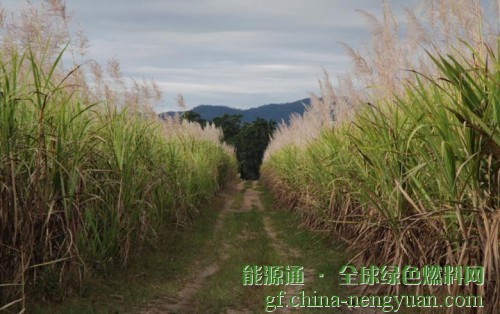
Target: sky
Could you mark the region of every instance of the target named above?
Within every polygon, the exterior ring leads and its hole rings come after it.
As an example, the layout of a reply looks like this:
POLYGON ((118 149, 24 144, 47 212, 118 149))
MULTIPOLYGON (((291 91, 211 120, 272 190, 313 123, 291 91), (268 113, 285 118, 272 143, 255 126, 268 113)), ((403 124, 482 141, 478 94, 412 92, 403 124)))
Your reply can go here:
MULTIPOLYGON (((381 12, 381 1, 371 0, 144 0, 67 0, 66 4, 74 25, 79 24, 90 41, 90 57, 104 65, 110 57, 116 57, 120 62, 123 75, 137 79, 155 79, 163 93, 163 101, 154 108, 158 112, 178 109, 175 98, 181 92, 189 108, 202 104, 226 105, 237 108, 247 108, 272 103, 282 103, 307 98, 310 92, 319 93, 318 81, 325 69, 333 78, 351 68, 351 63, 339 41, 361 50, 369 41, 368 27, 364 17, 355 9, 361 9, 379 16, 381 12)), ((404 7, 413 8, 417 0, 389 1, 396 15, 402 18, 404 7)), ((1 0, 1 4, 9 10, 21 6, 24 0, 1 0)))

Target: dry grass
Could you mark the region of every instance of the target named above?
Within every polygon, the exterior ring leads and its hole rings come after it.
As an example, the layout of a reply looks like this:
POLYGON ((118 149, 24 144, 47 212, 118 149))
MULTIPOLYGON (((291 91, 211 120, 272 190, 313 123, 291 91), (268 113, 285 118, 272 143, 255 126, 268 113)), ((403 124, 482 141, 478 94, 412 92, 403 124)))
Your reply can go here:
MULTIPOLYGON (((441 292, 476 294, 486 296, 487 312, 498 306, 500 251, 498 212, 500 205, 500 111, 500 68, 498 45, 498 29, 494 32, 487 15, 483 12, 479 1, 452 1, 440 0, 422 3, 419 14, 407 11, 407 36, 399 38, 399 28, 386 2, 383 6, 381 19, 367 12, 360 12, 368 20, 372 37, 370 48, 365 54, 346 47, 354 62, 353 72, 341 77, 339 86, 346 89, 334 90, 326 77, 321 84, 321 97, 312 96, 312 105, 304 117, 295 119, 290 126, 281 126, 270 145, 261 172, 263 181, 276 194, 278 203, 285 208, 298 210, 306 224, 313 228, 330 231, 333 236, 342 238, 361 252, 353 262, 359 266, 371 264, 382 265, 479 265, 485 267, 485 286, 464 286, 454 285, 441 287, 441 292), (312 113, 323 113, 323 119, 313 118, 312 113), (328 122, 331 112, 335 114, 333 124, 328 122)), ((428 286, 418 290, 433 293, 440 289, 428 286)), ((398 285, 393 292, 402 293, 398 285)))
MULTIPOLYGON (((414 82, 413 70, 427 76, 432 76, 438 73, 437 67, 427 56, 426 50, 435 53, 465 55, 469 54, 468 48, 460 44, 463 41, 469 43, 479 55, 483 56, 487 53, 484 47, 493 47, 497 46, 498 27, 496 11, 493 7, 482 8, 479 0, 470 1, 434 0, 431 1, 422 1, 415 10, 406 9, 405 24, 400 26, 394 16, 388 2, 383 1, 381 18, 362 10, 357 11, 366 19, 371 36, 371 43, 365 51, 356 51, 345 43, 340 43, 351 58, 354 67, 350 72, 340 74, 337 78, 337 88, 333 88, 328 72, 320 82, 320 96, 311 94, 311 103, 303 117, 293 117, 290 125, 281 124, 265 154, 265 159, 280 148, 291 144, 302 147, 318 136, 323 128, 350 121, 356 111, 367 103, 373 104, 391 98, 395 95, 405 95, 404 81, 414 82), (403 25, 406 31, 400 36, 403 25)), ((490 6, 496 5, 490 2, 490 6)))
POLYGON ((86 275, 109 264, 124 265, 132 254, 138 254, 144 241, 154 242, 161 227, 188 225, 198 210, 234 173, 236 165, 230 149, 219 144, 220 131, 211 126, 202 130, 197 125, 174 120, 162 122, 151 109, 161 96, 157 85, 151 81, 138 82, 123 77, 117 59, 110 59, 104 71, 96 62, 84 60, 86 41, 83 35, 69 46, 71 37, 68 31, 69 15, 63 2, 54 0, 35 5, 27 4, 24 10, 10 19, 2 18, 0 69, 0 310, 26 311, 26 300, 31 292, 42 293, 44 298, 59 299, 76 290, 86 275))

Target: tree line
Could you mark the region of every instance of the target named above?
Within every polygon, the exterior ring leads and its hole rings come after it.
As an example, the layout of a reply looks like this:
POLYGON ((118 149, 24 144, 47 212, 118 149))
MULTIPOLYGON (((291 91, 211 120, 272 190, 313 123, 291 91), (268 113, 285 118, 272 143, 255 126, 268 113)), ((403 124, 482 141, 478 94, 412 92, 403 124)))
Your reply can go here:
POLYGON ((260 166, 262 162, 263 155, 269 142, 270 138, 277 126, 276 121, 258 118, 251 122, 241 122, 242 114, 232 115, 225 114, 222 116, 214 118, 212 121, 204 119, 197 112, 191 111, 187 111, 182 114, 181 118, 193 122, 197 122, 203 127, 210 123, 222 129, 223 133, 222 141, 236 148, 236 154, 239 164, 239 169, 242 180, 255 180, 259 178, 260 174, 260 166))

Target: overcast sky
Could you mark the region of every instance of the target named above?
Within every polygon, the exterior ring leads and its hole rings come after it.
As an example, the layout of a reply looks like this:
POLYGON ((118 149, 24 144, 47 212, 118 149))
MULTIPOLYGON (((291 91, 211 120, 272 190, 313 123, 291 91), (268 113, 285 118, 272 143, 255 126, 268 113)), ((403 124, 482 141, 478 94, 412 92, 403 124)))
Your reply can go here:
MULTIPOLYGON (((221 104, 241 108, 255 107, 259 105, 292 101, 308 97, 308 92, 318 92, 317 78, 322 76, 322 69, 326 69, 334 77, 350 68, 350 62, 338 41, 342 41, 354 47, 361 47, 369 41, 366 21, 354 9, 361 9, 381 15, 381 2, 374 0, 144 0, 67 0, 67 9, 73 16, 73 24, 80 23, 90 42, 91 57, 103 63, 110 57, 116 56, 120 62, 124 75, 140 79, 156 79, 163 92, 163 102, 157 106, 156 111, 177 110, 174 97, 181 92, 190 108, 200 104, 221 104)), ((403 6, 413 8, 416 0, 389 1, 397 15, 402 15, 403 6)), ((2 0, 2 4, 9 9, 22 5, 23 0, 2 0)))

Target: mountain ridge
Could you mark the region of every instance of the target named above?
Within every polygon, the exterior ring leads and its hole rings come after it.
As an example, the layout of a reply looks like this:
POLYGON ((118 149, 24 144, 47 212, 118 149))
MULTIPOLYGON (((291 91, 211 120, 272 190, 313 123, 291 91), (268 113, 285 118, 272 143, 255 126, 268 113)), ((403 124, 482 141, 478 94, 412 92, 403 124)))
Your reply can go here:
MULTIPOLYGON (((221 116, 225 114, 232 115, 241 114, 242 116, 241 122, 251 122, 258 118, 262 118, 268 120, 273 120, 279 123, 283 121, 288 124, 290 115, 293 113, 302 115, 306 106, 310 104, 310 98, 305 98, 292 102, 278 104, 274 103, 268 104, 246 109, 239 109, 224 105, 212 105, 204 104, 194 107, 191 111, 197 112, 204 120, 213 120, 213 118, 221 116)), ((169 111, 158 114, 162 118, 175 115, 176 113, 181 114, 185 111, 169 111)))

